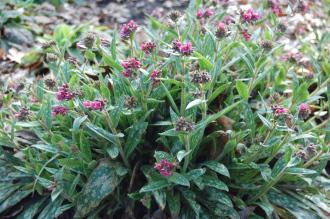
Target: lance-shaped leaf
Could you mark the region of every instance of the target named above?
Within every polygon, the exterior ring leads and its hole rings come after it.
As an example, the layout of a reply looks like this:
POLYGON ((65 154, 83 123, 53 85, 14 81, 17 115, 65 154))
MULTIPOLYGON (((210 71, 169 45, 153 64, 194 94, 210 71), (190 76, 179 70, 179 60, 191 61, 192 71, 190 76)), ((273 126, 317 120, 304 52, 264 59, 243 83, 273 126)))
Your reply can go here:
POLYGON ((99 164, 93 171, 90 176, 79 197, 76 209, 76 217, 81 218, 85 216, 94 209, 100 204, 102 200, 112 193, 113 193, 115 189, 121 181, 123 177, 117 174, 116 169, 121 168, 120 164, 112 162, 106 160, 102 160, 99 164))
POLYGON ((125 153, 126 157, 130 157, 128 156, 133 152, 136 147, 140 142, 141 138, 143 134, 147 128, 149 123, 141 121, 139 122, 134 124, 131 128, 128 135, 128 138, 125 145, 125 153))

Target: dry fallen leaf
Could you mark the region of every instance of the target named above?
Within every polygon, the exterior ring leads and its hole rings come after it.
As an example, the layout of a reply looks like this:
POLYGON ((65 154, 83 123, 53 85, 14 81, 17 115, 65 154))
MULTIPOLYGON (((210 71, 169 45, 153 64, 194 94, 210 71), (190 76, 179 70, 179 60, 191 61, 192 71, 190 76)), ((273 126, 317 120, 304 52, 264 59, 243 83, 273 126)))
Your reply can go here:
POLYGON ((19 64, 21 64, 21 60, 23 56, 24 58, 25 53, 17 50, 18 49, 12 48, 10 49, 9 49, 7 57, 8 59, 15 62, 19 64))

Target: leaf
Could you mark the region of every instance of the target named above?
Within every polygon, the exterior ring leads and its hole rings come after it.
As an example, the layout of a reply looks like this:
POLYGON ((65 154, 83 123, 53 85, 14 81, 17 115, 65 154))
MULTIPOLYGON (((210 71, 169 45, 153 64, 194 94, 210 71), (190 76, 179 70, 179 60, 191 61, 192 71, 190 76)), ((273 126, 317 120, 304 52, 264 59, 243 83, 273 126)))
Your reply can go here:
POLYGON ((114 59, 109 55, 104 52, 103 51, 102 56, 103 62, 107 65, 116 69, 120 72, 123 71, 123 67, 114 59))
POLYGON ((116 169, 121 167, 121 164, 105 160, 102 160, 99 164, 93 171, 90 176, 81 193, 78 199, 76 210, 76 216, 82 218, 86 216, 90 212, 97 207, 98 207, 102 200, 112 193, 115 192, 114 191, 121 181, 123 177, 116 174, 116 169))
POLYGON ((271 127, 271 122, 263 116, 261 114, 257 113, 257 114, 262 122, 266 127, 270 129, 271 127))
POLYGON ((154 193, 153 191, 153 195, 155 199, 155 200, 162 211, 163 209, 164 211, 166 204, 166 199, 167 197, 165 192, 159 191, 155 191, 154 193))
POLYGON ((116 147, 112 145, 106 149, 107 152, 112 159, 116 159, 114 158, 118 157, 119 153, 118 147, 116 147))
POLYGON ((226 184, 224 183, 218 179, 214 177, 210 176, 204 176, 202 179, 202 181, 204 185, 212 187, 220 190, 229 191, 229 190, 226 184))
POLYGON ((155 158, 157 162, 159 162, 164 159, 171 162, 175 162, 176 161, 174 157, 170 154, 166 152, 160 151, 155 151, 154 155, 154 159, 155 158))
POLYGON ((308 88, 308 84, 306 83, 301 84, 298 88, 294 89, 293 94, 293 95, 292 99, 294 103, 298 104, 305 101, 308 97, 309 95, 308 88))
POLYGON ((247 100, 249 97, 249 89, 247 85, 243 82, 239 80, 237 80, 236 83, 236 88, 241 98, 247 100))
POLYGON ((165 193, 167 194, 167 200, 168 206, 170 210, 172 216, 177 216, 179 214, 181 206, 180 197, 180 195, 178 194, 174 194, 173 196, 173 194, 169 192, 165 193))
POLYGON ((140 121, 140 122, 133 124, 129 131, 127 140, 125 144, 125 156, 128 158, 132 152, 133 152, 136 147, 141 141, 142 136, 143 134, 146 130, 148 126, 148 123, 143 121, 140 121))
POLYGON ((202 68, 200 69, 204 69, 210 71, 212 70, 213 66, 211 62, 201 54, 195 51, 194 54, 197 59, 198 57, 199 66, 202 68))
POLYGON ((154 181, 150 182, 146 185, 144 186, 140 189, 140 193, 145 192, 151 192, 159 190, 166 187, 170 186, 171 184, 170 182, 164 179, 165 180, 154 181))
POLYGON ((55 154, 59 152, 57 148, 55 148, 50 145, 39 144, 35 144, 30 146, 33 147, 43 151, 49 152, 55 154))
POLYGON ((190 181, 194 180, 205 174, 206 170, 202 168, 198 169, 196 169, 192 170, 185 174, 186 178, 190 181))
POLYGON ((114 144, 118 143, 116 141, 117 136, 118 137, 123 137, 120 135, 114 135, 111 133, 99 127, 98 127, 91 123, 87 123, 86 126, 89 130, 101 137, 105 139, 114 144))
POLYGON ((220 174, 225 176, 230 177, 229 171, 228 170, 225 165, 222 164, 216 161, 208 161, 204 163, 203 164, 203 165, 216 172, 220 174))
POLYGON ((205 100, 197 99, 196 99, 192 101, 187 105, 186 110, 187 110, 194 107, 206 102, 205 100))
POLYGON ((62 202, 62 200, 60 199, 58 199, 53 202, 49 202, 49 204, 44 208, 40 214, 39 213, 38 219, 52 218, 56 218, 57 216, 56 214, 59 209, 62 202))
POLYGON ((83 116, 75 118, 74 123, 73 121, 73 126, 72 131, 78 131, 82 123, 86 120, 88 116, 86 115, 84 116, 83 116))
POLYGON ((0 213, 1 213, 13 206, 14 206, 30 194, 31 194, 32 190, 25 190, 21 191, 19 190, 13 194, 6 199, 5 201, 1 203, 0 208, 0 213))
POLYGON ((41 205, 44 203, 47 198, 46 197, 42 199, 34 202, 34 203, 30 205, 19 215, 18 216, 16 219, 33 219, 34 217, 40 210, 41 205))
POLYGON ((166 178, 171 182, 172 182, 177 185, 187 186, 189 187, 190 185, 189 180, 184 176, 183 175, 176 172, 174 172, 173 175, 172 175, 166 178))
POLYGON ((186 157, 191 151, 190 149, 187 153, 185 150, 182 150, 178 152, 176 156, 179 162, 181 162, 185 156, 186 157))
POLYGON ((221 94, 228 86, 228 84, 224 84, 220 86, 215 90, 214 90, 208 99, 207 102, 209 104, 221 94))

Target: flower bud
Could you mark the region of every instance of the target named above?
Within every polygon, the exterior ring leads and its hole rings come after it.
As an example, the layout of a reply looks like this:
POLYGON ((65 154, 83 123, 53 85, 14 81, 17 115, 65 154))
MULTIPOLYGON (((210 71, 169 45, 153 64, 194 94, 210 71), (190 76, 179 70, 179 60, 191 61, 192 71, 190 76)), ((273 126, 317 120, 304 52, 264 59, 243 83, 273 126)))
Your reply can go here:
POLYGON ((169 15, 169 17, 173 22, 177 22, 178 19, 182 16, 180 12, 176 10, 175 11, 171 11, 169 15))
POLYGON ((194 125, 191 121, 187 121, 184 117, 178 117, 176 121, 176 131, 181 132, 190 132, 194 129, 194 125))

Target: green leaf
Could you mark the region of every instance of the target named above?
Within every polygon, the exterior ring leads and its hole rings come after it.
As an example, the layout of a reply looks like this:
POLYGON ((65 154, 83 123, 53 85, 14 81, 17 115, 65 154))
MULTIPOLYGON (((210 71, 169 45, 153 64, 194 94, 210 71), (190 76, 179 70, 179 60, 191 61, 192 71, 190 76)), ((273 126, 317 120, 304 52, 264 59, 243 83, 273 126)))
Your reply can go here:
POLYGON ((111 133, 99 127, 98 127, 91 123, 87 123, 86 126, 89 130, 101 137, 105 139, 114 144, 118 143, 117 142, 116 140, 118 137, 122 137, 122 135, 114 135, 111 133))
POLYGON ((123 177, 116 174, 116 169, 121 167, 119 163, 117 163, 105 160, 102 160, 97 167, 93 170, 78 199, 76 210, 76 217, 84 218, 89 212, 98 207, 102 200, 112 193, 115 192, 114 191, 121 181, 123 177))
POLYGON ((102 57, 103 55, 102 59, 103 57, 103 62, 107 65, 114 68, 120 72, 123 71, 123 67, 109 55, 104 52, 103 51, 102 57))
POLYGON ((203 164, 203 165, 216 172, 220 174, 225 176, 230 177, 229 171, 228 170, 225 165, 222 164, 216 161, 208 161, 204 163, 203 164))
POLYGON ((199 66, 203 69, 210 71, 212 70, 213 66, 211 62, 201 54, 195 51, 194 54, 195 57, 198 58, 199 66))
POLYGON ((187 154, 188 156, 191 151, 190 149, 187 153, 185 150, 182 150, 178 152, 176 156, 178 161, 181 162, 185 156, 186 158, 187 154))
POLYGON ((30 146, 33 147, 43 151, 49 152, 55 154, 59 152, 57 148, 53 147, 50 145, 39 144, 35 144, 30 146))
POLYGON ((208 99, 207 102, 209 104, 221 94, 228 86, 228 84, 224 84, 220 86, 214 90, 208 99))
POLYGON ((58 199, 53 202, 51 202, 44 208, 40 214, 39 213, 38 219, 40 219, 51 218, 49 219, 57 218, 57 212, 59 209, 62 202, 62 200, 60 199, 58 199))
POLYGON ((198 168, 200 169, 196 169, 192 170, 185 174, 186 178, 190 181, 194 180, 205 174, 206 170, 202 168, 198 168))
POLYGON ((113 159, 117 158, 119 154, 119 150, 118 147, 116 147, 112 145, 110 146, 106 149, 106 150, 110 157, 113 159))
POLYGON ((167 200, 168 206, 170 210, 172 216, 177 216, 179 214, 181 206, 180 197, 180 195, 178 194, 173 194, 175 195, 171 194, 173 193, 167 192, 167 200))
POLYGON ((239 80, 237 80, 236 83, 236 88, 241 98, 247 100, 249 97, 249 89, 247 85, 243 82, 239 80))
POLYGON ((172 175, 166 178, 171 182, 172 182, 177 185, 187 186, 189 187, 190 185, 189 180, 184 176, 183 175, 176 172, 174 172, 173 175, 172 175))
POLYGON ((0 208, 0 213, 1 213, 13 206, 14 206, 26 197, 31 194, 32 190, 25 190, 21 191, 19 190, 7 198, 4 202, 1 203, 0 208))
POLYGON ((292 99, 294 103, 298 104, 305 101, 308 97, 309 95, 308 88, 308 84, 306 83, 301 84, 298 88, 294 89, 293 94, 293 95, 292 99))
POLYGON ((205 100, 197 99, 196 99, 192 101, 187 105, 186 110, 190 109, 201 104, 207 102, 205 100))
POLYGON ((164 179, 165 180, 154 181, 150 182, 146 185, 144 186, 140 189, 140 193, 145 192, 151 192, 156 191, 162 189, 171 185, 172 184, 168 181, 164 179))
POLYGON ((262 122, 266 127, 270 129, 271 127, 271 122, 263 116, 261 114, 257 113, 257 114, 262 122))
POLYGON ((229 190, 226 184, 221 181, 218 179, 214 177, 210 176, 204 176, 202 179, 203 184, 206 186, 212 187, 220 190, 229 191, 229 190))
POLYGON ((33 219, 34 217, 40 210, 41 205, 44 203, 47 198, 46 197, 42 199, 37 201, 30 205, 19 215, 18 216, 16 219, 33 219))
POLYGON ((139 121, 141 122, 135 123, 133 125, 129 131, 127 140, 125 144, 125 156, 128 158, 133 151, 134 151, 136 147, 141 141, 142 136, 146 130, 148 126, 148 123, 143 121, 139 121))
POLYGON ((74 120, 73 125, 72 131, 78 131, 82 123, 86 120, 88 116, 86 115, 84 116, 78 117, 74 120))

